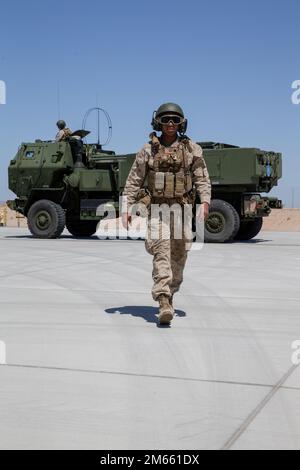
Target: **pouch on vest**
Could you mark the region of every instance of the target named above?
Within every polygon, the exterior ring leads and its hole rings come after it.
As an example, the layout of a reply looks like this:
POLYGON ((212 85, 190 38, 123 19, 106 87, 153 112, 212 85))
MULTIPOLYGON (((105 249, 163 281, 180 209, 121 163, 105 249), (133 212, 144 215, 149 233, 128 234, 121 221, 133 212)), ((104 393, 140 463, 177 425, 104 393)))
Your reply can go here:
POLYGON ((146 207, 147 208, 150 206, 151 202, 151 197, 149 193, 144 189, 140 189, 137 194, 136 199, 137 202, 140 203, 144 204, 146 207))
POLYGON ((164 173, 162 172, 156 172, 154 173, 153 196, 163 196, 165 181, 164 173))
POLYGON ((72 135, 72 131, 68 128, 65 128, 63 131, 64 135, 63 133, 63 139, 67 139, 66 138, 71 136, 72 135))
POLYGON ((174 174, 172 173, 167 172, 166 174, 165 172, 165 185, 164 196, 167 198, 173 198, 174 196, 174 174))
POLYGON ((180 197, 184 195, 186 191, 185 190, 185 177, 183 173, 176 173, 175 178, 176 178, 175 195, 176 197, 180 197))
POLYGON ((186 192, 189 193, 192 189, 193 185, 192 184, 192 179, 190 173, 188 173, 188 175, 187 173, 185 177, 186 179, 186 192))

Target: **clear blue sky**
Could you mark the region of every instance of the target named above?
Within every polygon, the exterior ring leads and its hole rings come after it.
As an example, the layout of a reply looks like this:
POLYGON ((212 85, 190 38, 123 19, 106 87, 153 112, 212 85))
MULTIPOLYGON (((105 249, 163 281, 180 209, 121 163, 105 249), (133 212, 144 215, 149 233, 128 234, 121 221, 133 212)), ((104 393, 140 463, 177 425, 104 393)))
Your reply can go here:
MULTIPOLYGON (((291 206, 291 192, 294 187, 296 205, 300 208, 300 145, 299 141, 300 107, 291 103, 291 83, 300 78, 299 48, 300 40, 300 3, 295 0, 278 1, 270 0, 171 0, 84 1, 70 0, 18 1, 1 2, 0 15, 0 80, 5 80, 7 87, 7 103, 0 106, 0 201, 12 197, 7 188, 7 166, 22 141, 30 141, 37 138, 52 139, 56 131, 55 124, 58 117, 57 90, 59 83, 60 95, 60 117, 65 119, 72 129, 81 127, 83 115, 87 109, 98 104, 109 112, 113 123, 113 135, 110 148, 120 153, 136 151, 148 138, 152 111, 162 102, 173 101, 181 104, 189 119, 189 136, 195 140, 212 140, 231 143, 242 146, 256 146, 268 150, 281 151, 284 155, 284 177, 279 186, 272 194, 282 197, 287 206, 291 206)), ((87 127, 95 128, 93 117, 87 127)))

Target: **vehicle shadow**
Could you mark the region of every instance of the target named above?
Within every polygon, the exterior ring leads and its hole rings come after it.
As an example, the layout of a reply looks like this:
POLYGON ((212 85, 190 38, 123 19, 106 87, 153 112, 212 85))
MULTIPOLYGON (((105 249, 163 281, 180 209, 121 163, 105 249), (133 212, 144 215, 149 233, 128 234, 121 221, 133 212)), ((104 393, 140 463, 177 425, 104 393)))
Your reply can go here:
POLYGON ((8 235, 3 237, 2 239, 29 239, 42 241, 45 240, 49 241, 49 240, 53 241, 61 239, 79 240, 100 241, 104 242, 107 241, 124 241, 129 242, 140 241, 144 242, 144 239, 121 238, 118 237, 114 238, 113 237, 109 238, 99 238, 96 236, 82 237, 77 237, 70 235, 61 235, 60 237, 52 239, 45 239, 33 237, 33 236, 29 234, 27 235, 22 234, 24 235, 8 235))
MULTIPOLYGON (((61 239, 68 240, 78 240, 99 241, 103 242, 108 241, 119 241, 134 242, 138 241, 143 242, 146 240, 140 238, 136 239, 130 238, 131 237, 126 238, 118 237, 115 238, 111 237, 103 238, 99 238, 95 235, 88 237, 76 237, 71 235, 62 235, 58 238, 50 240, 52 241, 61 239)), ((268 239, 256 238, 257 239, 245 240, 234 240, 229 242, 225 244, 251 244, 264 243, 268 243, 273 241, 272 239, 268 239)), ((23 235, 8 235, 3 237, 3 239, 24 239, 41 240, 39 241, 47 240, 49 241, 50 239, 41 239, 33 237, 31 234, 26 235, 22 234, 23 235)), ((209 245, 221 245, 218 243, 210 242, 209 245)))
POLYGON ((255 238, 257 239, 253 238, 255 239, 245 240, 234 240, 233 243, 236 244, 249 244, 264 243, 274 241, 270 239, 255 238))
MULTIPOLYGON (((166 325, 159 325, 158 318, 158 308, 149 306, 138 306, 127 306, 111 308, 105 310, 105 312, 109 314, 130 315, 134 317, 138 317, 143 318, 146 322, 155 324, 159 327, 165 328, 170 326, 166 325)), ((175 316, 183 317, 187 316, 185 312, 181 310, 175 309, 175 316)))

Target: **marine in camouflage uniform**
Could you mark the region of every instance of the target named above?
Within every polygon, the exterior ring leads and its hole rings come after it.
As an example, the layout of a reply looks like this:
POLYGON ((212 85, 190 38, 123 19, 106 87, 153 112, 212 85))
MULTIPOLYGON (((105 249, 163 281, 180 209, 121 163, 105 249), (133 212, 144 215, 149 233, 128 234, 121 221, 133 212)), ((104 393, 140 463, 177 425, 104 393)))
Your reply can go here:
MULTIPOLYGON (((151 140, 137 154, 135 160, 127 179, 123 194, 127 199, 127 205, 129 209, 141 199, 149 208, 147 236, 145 242, 146 249, 153 257, 153 271, 152 275, 154 283, 152 290, 153 299, 160 302, 159 319, 161 324, 169 324, 174 315, 173 302, 173 296, 179 289, 183 279, 183 272, 187 257, 187 252, 191 245, 192 239, 191 227, 192 209, 196 192, 200 196, 202 217, 206 218, 208 214, 211 195, 211 185, 206 165, 201 147, 184 135, 187 125, 182 109, 174 103, 162 104, 152 118, 152 127, 158 131, 162 131, 162 135, 158 138, 155 132, 150 135, 151 140), (139 196, 147 178, 147 193, 142 192, 143 198, 139 196), (160 212, 164 208, 171 208, 166 218, 160 212)), ((124 225, 131 220, 130 215, 126 214, 123 220, 124 225)))
POLYGON ((58 131, 56 135, 55 139, 57 142, 65 140, 72 134, 72 131, 68 128, 66 126, 66 122, 63 120, 58 120, 56 124, 58 128, 58 131))
POLYGON ((84 164, 82 163, 83 155, 83 142, 80 135, 75 135, 70 128, 66 127, 66 122, 63 120, 59 120, 56 124, 59 130, 55 138, 56 142, 68 141, 71 147, 72 154, 74 162, 75 167, 84 167, 84 164))

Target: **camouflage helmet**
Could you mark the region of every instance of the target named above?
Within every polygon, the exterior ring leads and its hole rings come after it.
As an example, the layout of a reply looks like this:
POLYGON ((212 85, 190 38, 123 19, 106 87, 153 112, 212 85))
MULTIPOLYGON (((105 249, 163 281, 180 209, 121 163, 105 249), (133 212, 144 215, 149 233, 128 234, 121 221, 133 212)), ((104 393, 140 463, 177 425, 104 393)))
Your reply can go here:
POLYGON ((168 102, 170 103, 165 103, 159 106, 159 107, 156 112, 156 117, 158 117, 164 114, 175 114, 180 116, 183 118, 184 118, 184 114, 182 109, 178 104, 172 103, 168 102))
POLYGON ((56 124, 58 128, 58 129, 63 130, 66 126, 66 122, 63 120, 58 120, 56 124))
POLYGON ((178 104, 170 102, 160 105, 159 108, 153 113, 151 125, 155 131, 162 131, 162 125, 157 118, 167 114, 174 114, 179 116, 182 118, 182 122, 179 126, 178 130, 180 134, 184 134, 186 132, 187 126, 187 119, 185 119, 183 110, 182 109, 178 104))

